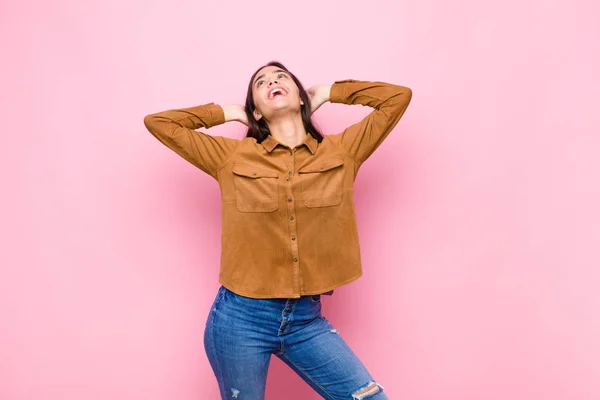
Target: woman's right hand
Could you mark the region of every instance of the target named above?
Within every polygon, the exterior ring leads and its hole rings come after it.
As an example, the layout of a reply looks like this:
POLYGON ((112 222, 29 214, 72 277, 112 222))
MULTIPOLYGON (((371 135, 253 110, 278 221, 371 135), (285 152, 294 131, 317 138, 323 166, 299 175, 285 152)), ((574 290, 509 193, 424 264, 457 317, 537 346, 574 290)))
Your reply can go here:
POLYGON ((246 114, 244 106, 237 104, 232 105, 228 105, 222 106, 225 116, 225 122, 233 121, 237 121, 242 123, 247 126, 249 126, 249 122, 246 114))
POLYGON ((311 87, 306 90, 308 96, 311 104, 311 114, 315 112, 321 105, 330 100, 330 93, 332 85, 326 85, 320 84, 322 85, 315 85, 311 87))

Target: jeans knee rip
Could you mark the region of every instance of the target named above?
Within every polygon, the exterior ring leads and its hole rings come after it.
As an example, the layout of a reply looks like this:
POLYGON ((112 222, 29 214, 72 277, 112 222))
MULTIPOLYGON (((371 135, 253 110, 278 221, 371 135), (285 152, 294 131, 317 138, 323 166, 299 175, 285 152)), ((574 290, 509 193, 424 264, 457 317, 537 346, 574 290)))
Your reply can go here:
POLYGON ((238 398, 238 396, 240 392, 238 389, 232 388, 231 390, 232 394, 232 398, 238 398))
POLYGON ((384 388, 383 386, 374 381, 369 381, 366 386, 361 388, 352 394, 352 400, 360 400, 365 399, 383 390, 384 388))

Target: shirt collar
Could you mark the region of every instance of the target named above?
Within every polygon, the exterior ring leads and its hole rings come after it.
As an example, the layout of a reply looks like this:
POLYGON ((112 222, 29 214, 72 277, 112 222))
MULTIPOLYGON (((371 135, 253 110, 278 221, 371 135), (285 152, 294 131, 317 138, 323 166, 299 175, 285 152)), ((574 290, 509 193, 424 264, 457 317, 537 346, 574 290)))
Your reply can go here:
MULTIPOLYGON (((305 140, 300 145, 306 145, 310 152, 314 155, 316 152, 318 146, 318 142, 311 134, 307 134, 305 140)), ((273 136, 269 134, 266 139, 264 139, 261 143, 266 150, 270 153, 280 142, 276 140, 273 136)))

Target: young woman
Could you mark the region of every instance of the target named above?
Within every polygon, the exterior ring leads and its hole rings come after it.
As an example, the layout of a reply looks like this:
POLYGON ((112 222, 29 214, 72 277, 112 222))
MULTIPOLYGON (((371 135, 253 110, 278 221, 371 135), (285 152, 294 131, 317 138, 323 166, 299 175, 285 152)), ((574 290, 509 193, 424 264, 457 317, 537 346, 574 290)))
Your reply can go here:
POLYGON ((331 295, 335 288, 358 279, 362 274, 353 198, 353 184, 360 166, 378 147, 402 117, 413 95, 409 88, 382 82, 347 80, 336 81, 331 85, 318 85, 305 90, 298 79, 279 62, 271 62, 255 71, 249 83, 245 106, 237 105, 222 106, 212 103, 184 109, 175 109, 146 116, 143 123, 157 139, 219 182, 222 200, 222 251, 218 290, 206 323, 204 343, 209 361, 217 379, 222 399, 263 400, 270 357, 274 354, 296 371, 322 398, 334 400, 387 399, 383 386, 375 380, 332 325, 321 313, 321 294, 331 295), (360 122, 350 126, 340 133, 323 136, 311 121, 311 114, 327 101, 368 106, 375 109, 360 122), (249 126, 247 137, 241 140, 209 135, 195 129, 208 128, 228 121, 237 121, 249 126))

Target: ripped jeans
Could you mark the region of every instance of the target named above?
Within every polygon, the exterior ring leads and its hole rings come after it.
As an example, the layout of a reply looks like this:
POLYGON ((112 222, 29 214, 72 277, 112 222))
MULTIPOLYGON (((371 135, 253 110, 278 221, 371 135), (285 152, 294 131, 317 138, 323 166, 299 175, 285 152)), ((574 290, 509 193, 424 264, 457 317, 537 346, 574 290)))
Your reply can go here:
POLYGON ((281 359, 323 398, 330 400, 387 400, 383 386, 376 382, 358 358, 327 319, 321 315, 321 295, 309 295, 294 299, 276 298, 258 299, 241 296, 220 285, 208 316, 204 333, 204 345, 210 364, 217 379, 222 399, 264 400, 267 374, 272 353, 281 359))

